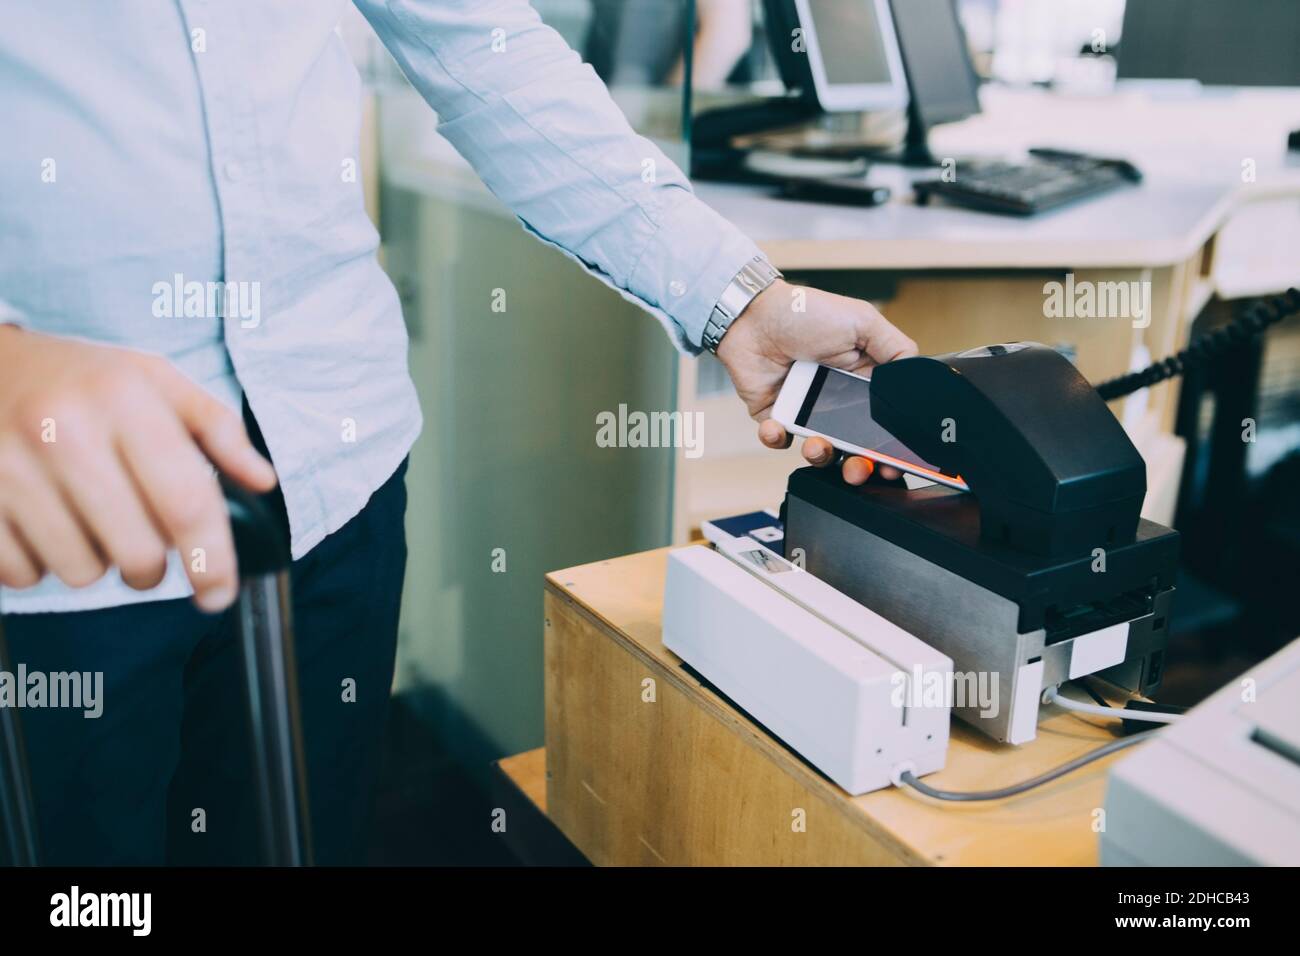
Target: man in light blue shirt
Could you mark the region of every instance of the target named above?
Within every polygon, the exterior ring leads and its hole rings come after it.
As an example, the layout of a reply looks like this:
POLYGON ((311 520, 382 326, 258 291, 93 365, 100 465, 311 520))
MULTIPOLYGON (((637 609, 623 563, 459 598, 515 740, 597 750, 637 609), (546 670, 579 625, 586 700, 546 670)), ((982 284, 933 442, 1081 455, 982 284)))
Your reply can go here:
MULTIPOLYGON (((102 782, 106 815, 67 829, 57 855, 66 861, 152 862, 185 857, 166 792, 181 790, 189 749, 225 745, 188 726, 229 664, 228 629, 193 608, 218 613, 234 600, 237 571, 213 466, 256 492, 275 491, 291 534, 300 640, 341 646, 381 701, 390 678, 402 571, 402 465, 421 426, 397 295, 375 259, 378 237, 365 213, 358 178, 359 79, 336 29, 346 0, 137 0, 131 4, 45 0, 5 4, 0 49, 0 368, 0 603, 16 656, 84 671, 95 660, 115 693, 154 702, 118 706, 121 719, 95 731, 44 714, 27 721, 50 748, 33 756, 43 824, 58 825, 65 810, 44 794, 106 772, 110 741, 139 741, 145 723, 162 736, 150 763, 116 787, 102 782), (391 545, 379 554, 342 540, 349 533, 391 545), (368 587, 349 587, 360 560, 369 566, 368 587), (348 422, 356 441, 338 440, 348 422)), ((632 132, 592 70, 521 0, 356 0, 356 4, 440 118, 440 130, 525 226, 657 316, 680 349, 698 353, 715 307, 759 249, 695 197, 684 177, 651 143, 632 132)), ((860 368, 909 353, 915 346, 867 304, 808 289, 805 309, 794 312, 790 288, 778 279, 753 299, 723 333, 717 352, 754 417, 764 419, 793 359, 860 368)), ((314 803, 328 807, 317 835, 327 860, 354 860, 381 707, 350 715, 345 728, 305 700, 314 803)), ((790 441, 779 426, 764 420, 759 438, 776 448, 790 441)), ((826 443, 810 442, 803 451, 816 464, 832 459, 826 443)), ((845 464, 849 480, 864 481, 870 466, 859 458, 845 464)))

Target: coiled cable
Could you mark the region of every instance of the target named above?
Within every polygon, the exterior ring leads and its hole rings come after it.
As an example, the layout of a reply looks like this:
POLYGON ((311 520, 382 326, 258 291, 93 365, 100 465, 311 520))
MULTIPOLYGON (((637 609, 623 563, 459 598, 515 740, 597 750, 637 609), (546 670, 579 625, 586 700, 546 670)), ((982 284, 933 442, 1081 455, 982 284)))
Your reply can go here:
POLYGON ((1096 389, 1104 400, 1110 401, 1183 374, 1187 371, 1204 365, 1214 358, 1260 335, 1270 326, 1300 312, 1300 291, 1293 287, 1283 293, 1255 303, 1237 320, 1214 331, 1198 336, 1186 349, 1142 369, 1122 375, 1099 384, 1096 389))

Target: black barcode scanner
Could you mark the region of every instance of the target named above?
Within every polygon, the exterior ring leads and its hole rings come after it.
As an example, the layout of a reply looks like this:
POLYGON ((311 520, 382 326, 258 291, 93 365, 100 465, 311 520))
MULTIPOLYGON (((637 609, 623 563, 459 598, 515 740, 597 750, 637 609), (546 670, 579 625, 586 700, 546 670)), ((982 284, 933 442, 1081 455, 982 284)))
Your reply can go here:
POLYGON ((1110 409, 1068 359, 1051 348, 1033 343, 998 344, 940 356, 907 358, 883 365, 873 371, 871 413, 876 422, 945 474, 960 475, 970 487, 979 505, 981 537, 986 540, 1035 554, 1057 555, 1132 542, 1146 489, 1145 463, 1110 409))

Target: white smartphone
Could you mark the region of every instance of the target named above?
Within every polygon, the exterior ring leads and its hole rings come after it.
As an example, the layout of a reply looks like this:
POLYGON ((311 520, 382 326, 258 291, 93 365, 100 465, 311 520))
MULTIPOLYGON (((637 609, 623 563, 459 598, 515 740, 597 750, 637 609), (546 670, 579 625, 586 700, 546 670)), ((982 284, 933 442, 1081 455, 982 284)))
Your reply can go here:
POLYGON ((838 449, 962 491, 969 491, 969 486, 958 476, 946 475, 922 459, 872 419, 870 409, 870 381, 868 377, 801 360, 793 365, 775 403, 772 417, 792 434, 807 437, 823 437, 838 449))

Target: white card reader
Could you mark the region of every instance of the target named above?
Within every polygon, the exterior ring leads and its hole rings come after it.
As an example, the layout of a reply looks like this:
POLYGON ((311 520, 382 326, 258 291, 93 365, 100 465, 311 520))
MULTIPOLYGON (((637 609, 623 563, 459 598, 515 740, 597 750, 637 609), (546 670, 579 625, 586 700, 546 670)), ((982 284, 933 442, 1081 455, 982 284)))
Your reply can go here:
POLYGON ((716 551, 700 545, 679 549, 669 555, 663 619, 663 643, 765 728, 851 794, 856 795, 889 786, 901 766, 919 776, 943 768, 948 743, 952 673, 952 660, 754 540, 711 531, 716 551))

